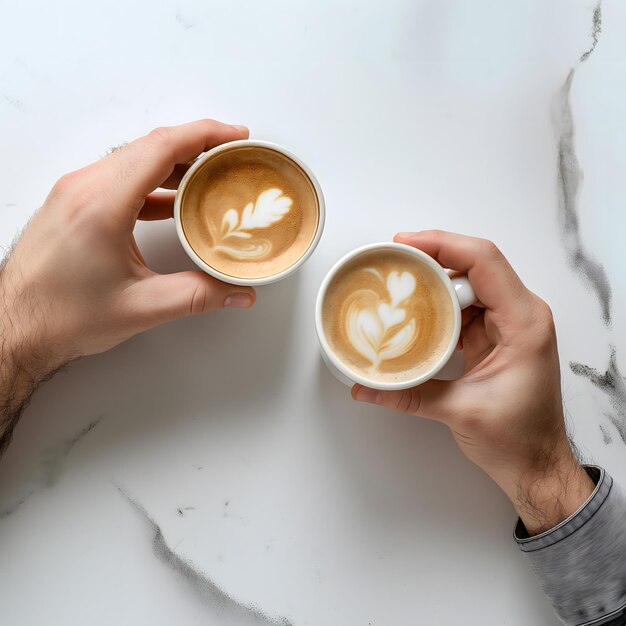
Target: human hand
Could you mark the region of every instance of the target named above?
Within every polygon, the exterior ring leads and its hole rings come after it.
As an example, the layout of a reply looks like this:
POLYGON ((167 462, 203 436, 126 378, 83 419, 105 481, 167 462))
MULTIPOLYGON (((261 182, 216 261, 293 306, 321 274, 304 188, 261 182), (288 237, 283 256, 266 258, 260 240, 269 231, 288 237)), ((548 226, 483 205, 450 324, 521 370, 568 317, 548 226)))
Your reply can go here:
POLYGON ((133 233, 137 219, 165 219, 173 215, 174 191, 153 193, 156 188, 176 189, 190 161, 202 152, 222 143, 248 137, 248 130, 209 120, 203 120, 179 126, 159 129, 115 151, 100 161, 61 177, 0 268, 0 455, 7 446, 22 410, 35 388, 61 366, 77 357, 104 351, 138 333, 162 323, 225 306, 248 307, 255 303, 254 289, 224 284, 200 271, 188 271, 161 276, 148 268, 138 248, 133 233))
POLYGON ((53 368, 76 357, 104 351, 138 333, 162 323, 225 306, 248 307, 254 303, 254 289, 224 284, 200 271, 188 271, 161 276, 148 268, 137 246, 133 233, 137 219, 153 220, 172 217, 175 191, 153 193, 157 186, 175 190, 189 162, 202 152, 222 143, 249 137, 246 127, 235 127, 210 120, 203 120, 179 126, 157 129, 91 165, 61 177, 14 247, 0 274, 0 292, 4 306, 3 332, 13 350, 37 353, 37 368, 53 368))
POLYGON ((576 459, 566 433, 561 395, 559 362, 555 329, 551 312, 547 304, 527 289, 497 247, 488 241, 440 231, 426 231, 418 233, 400 233, 393 240, 418 248, 436 259, 443 267, 467 273, 478 299, 477 305, 464 310, 461 339, 466 365, 465 374, 457 381, 431 380, 415 388, 402 391, 378 391, 355 384, 351 392, 355 399, 440 421, 448 426, 464 454, 487 473, 502 489, 512 502, 530 534, 535 534, 551 528, 577 510, 594 489, 593 483, 576 459))

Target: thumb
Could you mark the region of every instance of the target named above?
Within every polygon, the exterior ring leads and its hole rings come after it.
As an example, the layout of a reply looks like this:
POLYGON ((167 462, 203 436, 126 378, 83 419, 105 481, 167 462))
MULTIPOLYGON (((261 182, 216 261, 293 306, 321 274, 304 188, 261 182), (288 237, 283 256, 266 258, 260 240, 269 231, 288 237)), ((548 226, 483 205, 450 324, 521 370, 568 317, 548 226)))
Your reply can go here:
POLYGON ((137 291, 135 295, 141 304, 144 320, 151 326, 225 307, 238 308, 249 308, 254 304, 256 296, 253 288, 228 284, 220 281, 201 271, 186 271, 172 274, 155 274, 141 281, 136 285, 137 291))
POLYGON ((405 390, 385 391, 373 389, 357 384, 352 387, 352 396, 355 400, 379 405, 402 412, 440 421, 445 423, 452 419, 456 412, 455 408, 458 389, 455 381, 448 381, 430 380, 418 386, 405 390))

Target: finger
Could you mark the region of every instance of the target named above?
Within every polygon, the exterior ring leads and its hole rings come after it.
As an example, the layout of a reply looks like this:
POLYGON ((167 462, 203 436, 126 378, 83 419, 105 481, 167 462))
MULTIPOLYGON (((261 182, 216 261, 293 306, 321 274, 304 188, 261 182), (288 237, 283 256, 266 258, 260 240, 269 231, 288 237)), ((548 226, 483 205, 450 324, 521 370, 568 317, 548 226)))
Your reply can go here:
POLYGON ((182 164, 177 164, 168 178, 164 182, 160 184, 160 187, 164 189, 177 189, 183 177, 186 173, 193 163, 193 162, 182 164))
POLYGON ((358 384, 352 387, 352 398, 358 401, 375 404, 399 411, 446 423, 452 419, 457 412, 457 389, 455 381, 448 381, 430 380, 420 385, 410 389, 395 391, 384 391, 372 389, 358 384))
POLYGON ((495 346, 495 342, 489 335, 486 329, 484 316, 475 319, 475 320, 462 330, 464 355, 466 366, 466 371, 470 371, 477 365, 482 362, 484 358, 492 352, 495 346))
POLYGON ((415 233, 399 233, 394 237, 394 241, 407 244, 422 250, 434 258, 444 267, 467 273, 478 300, 486 307, 492 310, 518 319, 525 318, 532 305, 531 293, 525 287, 507 260, 493 243, 486 240, 443 231, 423 231, 415 233))
POLYGON ((146 196, 144 204, 139 213, 138 219, 147 221, 168 219, 173 217, 173 210, 176 192, 154 192, 146 196))
POLYGON ((466 308, 461 311, 462 328, 464 328, 480 315, 484 314, 484 310, 476 306, 473 305, 466 308))
POLYGON ((247 128, 239 126, 232 126, 212 120, 201 120, 177 126, 159 128, 117 150, 91 167, 98 170, 99 177, 107 187, 107 194, 122 211, 127 211, 139 205, 145 196, 166 182, 173 173, 176 165, 184 165, 203 152, 221 144, 235 140, 248 138, 249 132, 247 128))
POLYGON ((254 288, 232 285, 219 281, 201 271, 187 271, 168 275, 155 274, 137 283, 134 297, 146 328, 177 319, 226 307, 235 308, 250 308, 255 302, 256 297, 254 288))
POLYGON ((457 349, 463 349, 464 345, 465 331, 477 317, 484 315, 484 310, 475 305, 473 305, 466 308, 461 311, 461 333, 457 345, 457 349))

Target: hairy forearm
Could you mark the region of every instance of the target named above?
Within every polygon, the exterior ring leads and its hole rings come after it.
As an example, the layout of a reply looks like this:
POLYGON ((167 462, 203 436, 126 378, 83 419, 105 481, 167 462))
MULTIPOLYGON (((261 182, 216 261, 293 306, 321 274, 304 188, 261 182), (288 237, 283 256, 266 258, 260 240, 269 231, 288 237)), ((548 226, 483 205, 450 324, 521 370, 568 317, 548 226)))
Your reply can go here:
POLYGON ((51 369, 38 363, 38 359, 17 354, 11 349, 7 341, 3 338, 0 348, 0 456, 4 453, 10 442, 15 427, 34 390, 42 383, 53 375, 61 366, 51 369))
POLYGON ((526 472, 519 477, 516 491, 512 495, 511 500, 530 536, 537 535, 554 527, 577 511, 594 491, 594 484, 588 474, 577 460, 569 446, 548 463, 540 466, 534 471, 526 472))
POLYGON ((525 527, 519 522, 516 527, 514 537, 563 623, 568 625, 601 624, 616 626, 626 624, 626 497, 623 491, 603 469, 593 466, 586 466, 585 471, 595 486, 590 498, 585 499, 584 506, 557 527, 538 535, 530 536, 525 527))
POLYGON ((55 357, 45 338, 45 328, 44 317, 40 309, 15 279, 15 270, 6 260, 0 272, 0 456, 5 451, 10 442, 15 427, 34 390, 43 382, 48 379, 66 363, 63 359, 55 357))

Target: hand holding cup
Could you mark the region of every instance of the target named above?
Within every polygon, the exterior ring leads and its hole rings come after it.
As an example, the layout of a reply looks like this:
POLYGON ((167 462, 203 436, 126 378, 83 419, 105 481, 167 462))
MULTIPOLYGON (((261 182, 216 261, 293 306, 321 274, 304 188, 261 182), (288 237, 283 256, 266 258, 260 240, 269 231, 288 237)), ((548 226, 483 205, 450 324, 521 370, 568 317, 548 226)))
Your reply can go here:
POLYGON ((461 337, 466 365, 464 376, 454 381, 429 380, 418 386, 401 390, 380 390, 358 384, 351 390, 355 399, 443 422, 448 426, 464 454, 487 473, 502 489, 513 503, 529 533, 534 534, 551 528, 577 510, 593 490, 593 483, 574 455, 566 431, 561 393, 560 369, 555 328, 552 314, 547 304, 526 288, 507 260, 496 246, 489 241, 441 231, 397 234, 394 241, 417 248, 437 261, 444 268, 467 274, 478 302, 463 311, 461 337))

